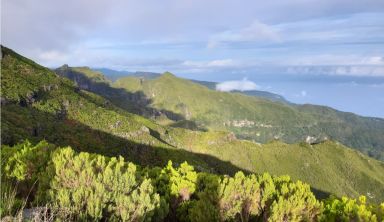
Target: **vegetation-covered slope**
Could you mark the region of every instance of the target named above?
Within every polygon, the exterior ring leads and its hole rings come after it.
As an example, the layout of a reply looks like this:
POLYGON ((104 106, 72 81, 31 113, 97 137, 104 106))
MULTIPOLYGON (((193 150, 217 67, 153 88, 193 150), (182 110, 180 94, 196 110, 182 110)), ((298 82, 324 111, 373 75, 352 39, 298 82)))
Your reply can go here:
POLYGON ((116 81, 112 86, 126 89, 130 92, 142 92, 150 101, 150 106, 159 109, 164 109, 180 115, 185 119, 194 122, 202 128, 207 128, 217 130, 228 130, 234 132, 238 137, 263 142, 278 138, 290 143, 304 140, 309 136, 321 140, 325 138, 332 138, 381 160, 384 160, 384 120, 379 118, 371 118, 358 116, 351 113, 342 112, 323 106, 286 104, 267 100, 256 97, 246 96, 239 93, 229 93, 210 90, 188 80, 178 78, 168 72, 153 80, 144 80, 140 81, 132 77, 122 78, 116 81))
POLYGON ((377 159, 383 160, 384 156, 383 146, 384 142, 384 119, 362 117, 349 113, 337 111, 328 107, 311 105, 297 105, 286 102, 271 102, 273 94, 261 95, 258 90, 255 96, 253 91, 225 93, 205 89, 202 85, 212 88, 214 84, 210 82, 194 82, 176 77, 169 73, 163 76, 159 75, 148 77, 139 73, 118 79, 112 84, 107 80, 102 83, 94 81, 86 76, 93 71, 89 69, 83 73, 78 68, 66 67, 60 67, 56 72, 75 81, 79 76, 83 76, 84 88, 105 96, 115 104, 126 110, 155 119, 158 123, 195 130, 199 129, 228 130, 234 132, 240 138, 248 139, 263 143, 275 138, 291 143, 302 141, 306 139, 320 141, 326 138, 332 138, 359 150, 377 159), (253 97, 241 95, 247 93, 253 97))
MULTIPOLYGON (((356 197, 361 194, 367 195, 370 201, 378 202, 384 199, 384 180, 383 176, 384 166, 382 162, 370 158, 336 143, 330 141, 316 145, 273 143, 263 145, 248 141, 239 140, 232 133, 213 131, 203 132, 158 125, 152 121, 126 111, 114 105, 115 101, 108 100, 98 95, 81 89, 72 82, 2 46, 2 110, 1 135, 3 144, 14 145, 27 138, 34 143, 44 139, 58 146, 72 146, 78 151, 84 151, 111 156, 123 155, 128 161, 144 166, 164 166, 169 159, 178 164, 186 160, 200 171, 232 175, 239 170, 261 173, 266 171, 277 175, 290 174, 294 180, 299 179, 310 184, 318 191, 356 197)), ((112 89, 107 93, 125 93, 125 90, 112 89)), ((227 93, 231 97, 243 99, 248 97, 227 93)), ((202 87, 202 90, 210 90, 202 86, 195 84, 196 88, 202 87)), ((218 96, 225 95, 217 92, 218 96)), ((277 104, 263 101, 272 105, 277 104)))
MULTIPOLYGON (((144 72, 136 71, 137 72, 120 71, 104 68, 93 68, 88 70, 90 70, 90 71, 94 70, 102 73, 109 79, 114 81, 125 78, 126 77, 131 77, 140 78, 148 80, 157 78, 161 76, 161 73, 148 72, 144 72)), ((290 103, 283 96, 273 93, 265 91, 257 90, 248 90, 244 91, 235 91, 246 95, 259 97, 262 98, 273 101, 285 103, 290 103)), ((207 87, 213 90, 216 90, 216 85, 219 83, 215 82, 196 80, 191 80, 194 82, 207 87)), ((72 71, 74 70, 73 68, 72 71)))

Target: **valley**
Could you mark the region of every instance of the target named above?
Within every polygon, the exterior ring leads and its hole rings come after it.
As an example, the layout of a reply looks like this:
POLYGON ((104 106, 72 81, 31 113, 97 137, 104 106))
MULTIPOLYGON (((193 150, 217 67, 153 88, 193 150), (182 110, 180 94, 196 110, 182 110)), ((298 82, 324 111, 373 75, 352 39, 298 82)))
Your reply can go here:
MULTIPOLYGON (((193 120, 206 120, 203 126, 207 127, 214 119, 225 120, 219 115, 210 115, 205 112, 208 108, 217 106, 223 110, 224 115, 230 116, 242 109, 230 110, 227 104, 237 102, 239 107, 243 106, 245 111, 239 115, 249 116, 250 110, 269 112, 270 107, 276 109, 274 116, 280 113, 298 117, 300 112, 284 104, 276 103, 235 93, 226 93, 216 92, 186 80, 179 79, 170 74, 165 74, 153 82, 143 83, 142 89, 155 94, 150 98, 161 102, 149 103, 145 100, 126 98, 122 100, 117 99, 131 92, 108 86, 102 76, 95 75, 89 86, 77 80, 73 82, 3 47, 2 72, 2 144, 13 145, 27 139, 35 143, 43 139, 58 146, 70 145, 78 151, 85 151, 110 156, 122 155, 128 160, 140 165, 164 166, 169 159, 178 164, 187 161, 201 171, 232 175, 239 170, 258 173, 268 172, 277 175, 289 175, 295 180, 299 179, 310 184, 320 196, 333 193, 339 196, 346 195, 353 197, 360 195, 368 195, 373 202, 383 200, 384 178, 384 165, 381 161, 375 160, 341 144, 335 140, 325 140, 310 144, 300 141, 290 144, 275 140, 262 144, 238 138, 236 130, 232 134, 228 129, 275 129, 277 118, 274 125, 267 119, 257 122, 233 120, 226 129, 224 124, 213 124, 203 131, 198 124, 196 130, 185 129, 185 125, 174 127, 170 125, 193 120), (172 85, 172 91, 180 89, 180 98, 185 96, 186 106, 183 111, 180 102, 165 99, 173 97, 157 88, 164 83, 172 85), (211 99, 192 99, 198 98, 197 90, 215 97, 216 103, 211 99), (137 110, 146 114, 159 115, 155 118, 148 119, 138 115, 137 110), (168 124, 159 124, 158 118, 167 118, 168 124), (196 94, 189 94, 184 89, 195 90, 196 94), (187 113, 188 106, 192 114, 189 119, 187 113), (167 107, 173 107, 171 111, 162 112, 167 107), (96 91, 94 87, 100 91, 100 96, 91 91, 96 91), (205 114, 194 115, 200 111, 205 114)), ((291 118, 286 124, 293 123, 291 118)), ((363 119, 360 121, 372 121, 363 119)))
POLYGON ((84 88, 108 98, 116 105, 126 110, 154 120, 160 124, 197 130, 214 130, 234 132, 238 138, 264 143, 275 139, 279 139, 287 143, 297 143, 303 141, 308 137, 314 137, 317 142, 329 139, 339 141, 379 160, 383 160, 384 151, 382 134, 384 130, 384 120, 380 118, 362 117, 351 113, 341 112, 328 107, 307 104, 303 105, 298 105, 287 102, 283 99, 277 100, 270 99, 274 94, 261 94, 253 91, 235 92, 220 92, 213 89, 213 83, 207 84, 207 82, 200 84, 194 81, 179 78, 169 72, 159 75, 152 74, 150 78, 138 74, 118 79, 114 82, 107 80, 102 73, 94 71, 87 67, 83 67, 83 72, 71 67, 62 67, 55 70, 58 74, 84 84, 84 88), (98 76, 96 81, 93 76, 98 76))

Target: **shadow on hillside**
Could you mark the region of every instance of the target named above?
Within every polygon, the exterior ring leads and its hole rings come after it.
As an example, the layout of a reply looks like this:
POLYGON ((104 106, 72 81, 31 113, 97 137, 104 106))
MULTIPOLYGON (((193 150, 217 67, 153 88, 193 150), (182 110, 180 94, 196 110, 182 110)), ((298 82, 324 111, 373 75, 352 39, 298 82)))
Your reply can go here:
MULTIPOLYGON (((61 147, 70 146, 79 152, 83 151, 88 152, 95 153, 111 157, 121 155, 128 161, 132 162, 141 166, 157 166, 162 167, 166 165, 168 160, 172 160, 177 165, 185 161, 194 166, 197 171, 202 171, 220 174, 234 175, 237 171, 242 171, 248 174, 251 172, 234 165, 230 162, 221 160, 218 158, 210 155, 191 152, 180 148, 175 148, 161 140, 160 133, 153 129, 149 129, 148 134, 165 145, 153 146, 146 141, 136 142, 125 138, 119 137, 103 131, 94 129, 77 121, 60 117, 60 116, 38 110, 30 106, 24 106, 9 103, 2 106, 2 110, 1 114, 2 118, 1 136, 2 144, 10 145, 14 145, 26 139, 34 143, 44 140, 61 147)), ((311 188, 315 195, 319 198, 326 198, 330 194, 315 188, 311 188)))
POLYGON ((312 192, 313 192, 317 199, 324 199, 328 198, 331 194, 331 193, 325 191, 312 187, 312 184, 310 188, 312 192))
POLYGON ((108 83, 104 82, 98 82, 94 81, 86 76, 85 74, 68 69, 66 67, 62 67, 55 70, 56 73, 61 76, 69 79, 74 82, 77 86, 78 92, 80 89, 93 92, 106 98, 112 102, 116 106, 132 113, 147 117, 153 119, 162 119, 166 118, 170 120, 175 121, 174 127, 184 128, 194 130, 206 130, 198 127, 196 123, 190 120, 186 120, 184 116, 180 114, 167 110, 163 109, 156 109, 150 106, 153 102, 152 98, 148 98, 142 91, 130 92, 125 89, 121 88, 117 88, 111 87, 108 83))
MULTIPOLYGON (((123 156, 126 160, 142 166, 165 166, 170 159, 175 163, 179 164, 185 161, 194 166, 199 171, 203 171, 215 173, 232 175, 239 171, 248 172, 228 162, 209 155, 190 152, 185 150, 172 147, 165 144, 161 146, 148 145, 149 141, 135 142, 131 140, 116 136, 100 130, 96 130, 75 120, 58 118, 58 116, 51 113, 43 112, 31 107, 24 107, 14 104, 2 105, 2 135, 1 133, 2 144, 13 145, 27 139, 34 143, 44 139, 53 144, 60 146, 72 146, 75 150, 101 154, 107 156, 123 156)), ((151 128, 149 133, 155 141, 159 138, 155 136, 160 134, 151 128)))

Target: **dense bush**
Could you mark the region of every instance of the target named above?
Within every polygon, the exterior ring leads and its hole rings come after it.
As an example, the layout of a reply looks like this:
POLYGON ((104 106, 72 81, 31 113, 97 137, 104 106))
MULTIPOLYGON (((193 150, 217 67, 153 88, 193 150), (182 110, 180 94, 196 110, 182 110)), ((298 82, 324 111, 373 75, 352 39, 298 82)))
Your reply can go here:
POLYGON ((94 219, 99 220, 103 218, 113 218, 124 221, 143 221, 150 220, 154 213, 155 209, 160 206, 160 196, 155 192, 150 179, 141 177, 134 164, 125 162, 122 157, 108 159, 100 155, 92 155, 88 153, 83 153, 77 154, 70 148, 64 148, 54 152, 52 156, 52 162, 54 173, 51 183, 51 187, 48 191, 51 200, 57 208, 65 208, 69 213, 77 214, 78 219, 94 219))
POLYGON ((321 211, 321 206, 312 193, 309 186, 299 181, 295 182, 290 181, 290 177, 271 177, 268 173, 258 176, 252 174, 245 176, 242 172, 238 172, 234 177, 225 177, 221 179, 216 176, 208 175, 202 179, 205 184, 200 186, 205 188, 198 194, 199 199, 190 211, 192 221, 200 221, 204 218, 211 218, 212 220, 229 221, 247 221, 261 219, 271 221, 316 221, 317 218, 321 211))
MULTIPOLYGON (((34 146, 28 142, 12 147, 2 147, 2 187, 18 183, 24 186, 14 186, 16 190, 9 189, 3 190, 2 197, 26 197, 27 207, 40 206, 49 206, 57 219, 62 220, 75 220, 86 221, 90 220, 143 221, 286 221, 383 221, 384 203, 380 205, 372 205, 367 203, 364 195, 357 200, 344 197, 340 199, 335 197, 322 201, 317 200, 307 184, 298 181, 294 182, 287 176, 274 177, 266 173, 261 175, 237 173, 232 177, 202 172, 197 172, 185 162, 174 168, 171 161, 163 168, 156 167, 142 169, 134 164, 126 161, 121 157, 114 157, 110 158, 100 155, 82 152, 77 153, 69 147, 53 149, 51 145, 43 141, 34 146)), ((14 210, 20 202, 2 200, 1 205, 2 216, 16 214, 14 210)))
POLYGON ((340 199, 333 197, 330 198, 324 202, 324 213, 322 217, 323 222, 324 221, 384 221, 384 202, 379 205, 368 205, 366 202, 366 196, 362 196, 357 200, 353 199, 349 199, 345 197, 340 199))

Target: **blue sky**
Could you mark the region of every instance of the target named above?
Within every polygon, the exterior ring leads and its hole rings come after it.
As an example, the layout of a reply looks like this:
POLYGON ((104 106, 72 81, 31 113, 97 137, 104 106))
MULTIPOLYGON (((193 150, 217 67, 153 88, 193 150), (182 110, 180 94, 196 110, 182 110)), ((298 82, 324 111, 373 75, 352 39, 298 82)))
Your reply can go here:
MULTIPOLYGON (((181 76, 198 79, 219 81, 248 79, 264 90, 269 90, 281 93, 290 99, 301 103, 310 102, 335 106, 343 110, 356 112, 365 115, 374 115, 384 117, 384 102, 376 95, 384 92, 384 45, 384 1, 378 0, 353 1, 347 0, 291 0, 283 1, 273 0, 265 1, 243 0, 189 0, 129 0, 125 1, 79 0, 58 1, 46 0, 12 0, 2 2, 1 43, 23 54, 48 67, 55 67, 65 64, 76 66, 106 67, 114 69, 152 71, 158 72, 169 71, 181 76), (382 101, 376 111, 362 111, 352 105, 338 107, 341 102, 333 103, 326 99, 329 95, 325 94, 321 99, 311 99, 311 90, 306 89, 302 79, 308 79, 308 76, 323 76, 327 80, 324 87, 336 84, 332 77, 343 76, 347 77, 343 84, 351 84, 364 85, 360 90, 355 87, 350 89, 367 91, 366 87, 374 87, 372 101, 382 101), (293 87, 271 81, 277 76, 288 83, 293 77, 303 84, 293 87), (361 77, 371 79, 367 81, 359 81, 361 77), (259 81, 271 77, 268 81, 259 81)), ((317 77, 311 83, 315 83, 322 79, 317 77)))

